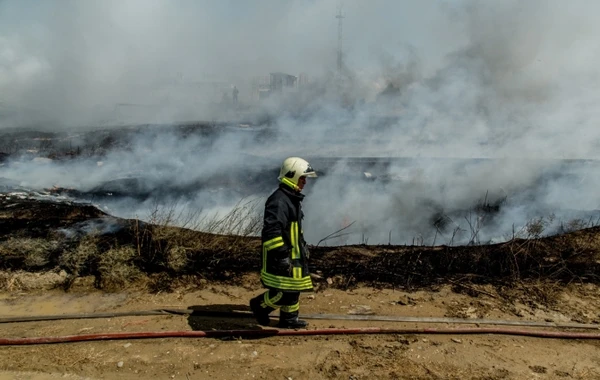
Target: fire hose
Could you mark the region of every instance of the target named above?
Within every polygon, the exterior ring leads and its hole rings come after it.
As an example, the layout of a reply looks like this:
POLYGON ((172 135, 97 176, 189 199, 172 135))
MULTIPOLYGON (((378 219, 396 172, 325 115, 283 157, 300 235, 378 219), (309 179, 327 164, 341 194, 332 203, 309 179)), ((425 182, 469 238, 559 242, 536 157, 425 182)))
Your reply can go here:
POLYGON ((76 342, 130 339, 185 338, 222 338, 226 337, 247 338, 261 338, 277 336, 302 336, 335 335, 380 334, 445 334, 449 335, 472 334, 489 334, 522 336, 544 338, 567 339, 600 339, 600 334, 592 333, 565 332, 532 330, 523 330, 499 328, 398 328, 391 329, 370 327, 368 328, 339 328, 304 330, 288 330, 272 329, 250 330, 221 330, 199 331, 173 331, 151 332, 131 332, 77 335, 19 338, 0 338, 0 345, 29 345, 76 342))
MULTIPOLYGON (((450 334, 455 335, 482 334, 510 335, 543 338, 566 339, 600 339, 600 334, 568 331, 554 331, 525 329, 468 327, 464 328, 389 328, 367 327, 365 328, 337 328, 302 330, 289 330, 268 328, 255 330, 164 331, 156 332, 131 332, 21 338, 0 338, 0 345, 28 345, 106 340, 171 338, 220 338, 233 337, 250 339, 277 336, 355 335, 360 334, 450 334)), ((359 315, 305 314, 301 318, 312 319, 366 321, 409 322, 420 323, 440 323, 505 325, 529 327, 540 327, 586 329, 600 329, 600 325, 594 324, 564 323, 456 318, 440 318, 393 316, 359 315)), ((232 310, 224 311, 184 309, 157 309, 153 310, 83 314, 50 315, 11 317, 0 318, 0 323, 12 323, 55 320, 76 319, 106 318, 128 316, 162 315, 186 315, 204 317, 253 318, 250 312, 232 310)))

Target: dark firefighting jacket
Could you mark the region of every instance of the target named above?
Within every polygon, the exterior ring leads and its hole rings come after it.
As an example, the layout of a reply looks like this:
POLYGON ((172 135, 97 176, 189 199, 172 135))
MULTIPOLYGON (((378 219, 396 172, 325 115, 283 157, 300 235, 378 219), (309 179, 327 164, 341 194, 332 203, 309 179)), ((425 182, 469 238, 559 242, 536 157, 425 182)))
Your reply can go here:
POLYGON ((261 281, 266 288, 287 291, 313 291, 313 286, 309 272, 308 263, 308 251, 303 237, 302 222, 303 214, 301 208, 301 203, 304 197, 301 193, 292 190, 283 184, 268 198, 265 205, 264 222, 262 233, 262 260, 261 281))

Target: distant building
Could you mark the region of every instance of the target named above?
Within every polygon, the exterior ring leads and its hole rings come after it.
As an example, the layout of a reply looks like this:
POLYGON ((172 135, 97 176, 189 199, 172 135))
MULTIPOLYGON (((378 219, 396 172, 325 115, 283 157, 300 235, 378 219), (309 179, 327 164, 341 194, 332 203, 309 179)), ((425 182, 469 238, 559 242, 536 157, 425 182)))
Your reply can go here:
POLYGON ((298 81, 297 83, 299 87, 301 87, 309 84, 309 82, 307 74, 303 73, 300 73, 298 77, 298 81))
POLYGON ((273 92, 281 92, 288 89, 296 87, 297 79, 299 79, 295 76, 283 73, 270 73, 270 90, 273 92))
POLYGON ((268 76, 256 77, 253 82, 253 89, 258 95, 258 100, 263 100, 269 97, 273 94, 281 94, 292 91, 296 91, 301 84, 307 83, 306 76, 301 73, 301 77, 279 72, 271 73, 268 76))

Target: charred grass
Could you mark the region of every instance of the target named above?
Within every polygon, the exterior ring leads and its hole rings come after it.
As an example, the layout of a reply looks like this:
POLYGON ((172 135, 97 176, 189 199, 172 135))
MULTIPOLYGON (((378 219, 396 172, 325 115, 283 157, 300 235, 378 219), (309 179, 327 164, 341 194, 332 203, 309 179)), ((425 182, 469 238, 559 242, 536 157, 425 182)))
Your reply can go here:
MULTIPOLYGON (((183 282, 216 281, 238 284, 247 273, 258 273, 260 267, 260 239, 256 237, 261 222, 247 203, 226 216, 209 220, 203 224, 205 232, 194 230, 198 226, 174 227, 169 225, 172 216, 154 218, 151 223, 113 218, 90 206, 28 199, 4 200, 0 212, 0 269, 7 273, 22 271, 30 273, 62 272, 60 286, 69 289, 78 278, 93 276, 95 287, 111 291, 142 283, 154 291, 167 291, 183 282)), ((551 305, 562 286, 571 283, 599 283, 600 243, 600 227, 593 227, 550 237, 522 239, 516 238, 502 244, 461 246, 421 246, 361 245, 330 247, 311 247, 311 268, 317 274, 315 281, 318 287, 350 288, 363 284, 381 287, 414 290, 452 284, 456 291, 470 294, 520 298, 522 285, 527 283, 527 297, 537 302, 551 305), (492 284, 495 292, 484 290, 492 284)), ((0 285, 5 288, 15 282, 8 277, 0 285)))

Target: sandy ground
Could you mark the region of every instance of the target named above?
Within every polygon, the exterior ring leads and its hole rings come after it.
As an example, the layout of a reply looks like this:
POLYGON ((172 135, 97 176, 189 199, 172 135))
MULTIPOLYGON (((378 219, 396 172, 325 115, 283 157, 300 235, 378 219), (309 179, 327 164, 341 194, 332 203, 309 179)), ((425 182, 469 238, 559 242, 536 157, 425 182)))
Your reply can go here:
MULTIPOLYGON (((106 341, 27 346, 0 346, 0 379, 244 379, 539 379, 600 379, 600 343, 596 340, 568 340, 495 335, 422 335, 371 335, 292 337, 273 337, 247 340, 241 339, 191 338, 106 341)), ((347 314, 361 308, 379 315, 476 318, 539 321, 594 323, 600 312, 597 287, 590 285, 572 285, 559 294, 560 302, 553 308, 506 301, 493 296, 493 289, 474 297, 455 293, 448 286, 436 291, 401 292, 388 289, 359 288, 349 291, 328 289, 301 296, 302 313, 347 314)), ((249 298, 262 291, 256 279, 250 278, 244 287, 208 284, 202 289, 183 289, 170 293, 151 294, 141 290, 107 294, 81 286, 68 293, 58 290, 17 291, 0 293, 0 317, 14 316, 139 310, 201 306, 232 305, 245 310, 249 298)), ((29 337, 114 332, 259 328, 251 318, 225 319, 168 315, 0 324, 0 337, 29 337)), ((312 320, 309 328, 348 327, 461 327, 456 325, 353 321, 312 320)))

